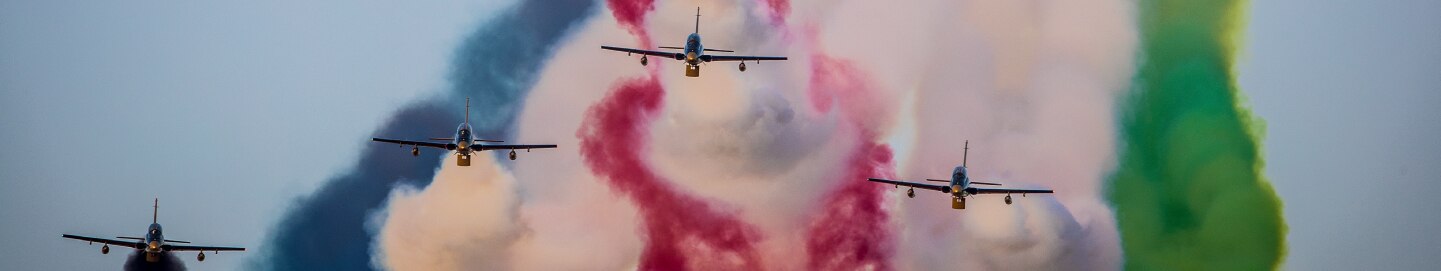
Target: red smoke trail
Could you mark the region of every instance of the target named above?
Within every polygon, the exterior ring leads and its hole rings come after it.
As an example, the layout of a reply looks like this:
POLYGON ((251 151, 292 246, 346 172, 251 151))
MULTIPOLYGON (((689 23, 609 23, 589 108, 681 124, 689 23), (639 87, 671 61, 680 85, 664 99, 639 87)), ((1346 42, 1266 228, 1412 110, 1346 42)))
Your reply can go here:
POLYGON ((853 129, 857 142, 847 163, 839 187, 825 196, 819 215, 813 219, 807 231, 807 267, 812 270, 891 270, 890 258, 894 253, 894 245, 888 223, 889 215, 882 205, 885 186, 865 181, 869 177, 889 178, 894 175, 891 149, 886 145, 877 143, 876 123, 883 114, 878 114, 881 109, 873 95, 879 95, 864 73, 847 61, 839 60, 818 53, 813 57, 810 96, 813 108, 824 113, 834 109, 839 110, 847 127, 853 129))
POLYGON ((644 222, 643 229, 647 241, 641 257, 640 270, 726 269, 743 270, 757 270, 761 268, 760 260, 754 249, 754 243, 760 238, 753 226, 743 222, 734 214, 722 212, 704 201, 677 190, 653 171, 643 157, 648 139, 648 128, 661 107, 664 91, 654 77, 624 81, 610 93, 608 97, 588 109, 586 120, 577 134, 581 141, 581 156, 592 171, 603 178, 614 191, 628 197, 638 209, 644 222))
POLYGON ((762 0, 762 1, 768 9, 772 26, 784 26, 786 17, 789 15, 790 9, 790 5, 789 0, 762 0))
MULTIPOLYGON (((678 190, 654 172, 642 155, 647 147, 649 126, 661 108, 664 96, 664 90, 654 75, 658 72, 652 68, 650 76, 623 81, 613 89, 607 97, 588 109, 585 120, 576 135, 581 139, 581 156, 589 168, 598 175, 616 192, 628 197, 636 207, 643 221, 642 229, 646 242, 638 267, 642 270, 683 270, 696 269, 719 270, 759 270, 762 266, 753 245, 761 237, 754 226, 742 222, 735 214, 723 212, 703 200, 678 190)), ((608 0, 614 16, 639 39, 643 46, 649 46, 650 41, 644 26, 645 17, 654 7, 653 0, 608 0)))
POLYGON ((638 37, 644 48, 649 48, 651 40, 645 27, 646 16, 655 9, 654 0, 606 0, 607 3, 611 9, 613 15, 622 26, 638 37))

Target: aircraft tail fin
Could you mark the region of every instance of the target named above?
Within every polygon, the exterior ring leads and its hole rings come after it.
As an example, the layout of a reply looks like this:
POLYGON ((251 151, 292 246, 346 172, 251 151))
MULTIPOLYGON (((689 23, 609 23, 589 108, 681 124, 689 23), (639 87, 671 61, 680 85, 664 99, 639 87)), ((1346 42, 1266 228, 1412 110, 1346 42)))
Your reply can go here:
POLYGON ((698 34, 700 13, 700 9, 701 8, 697 7, 697 10, 695 22, 695 29, 693 33, 698 34))
POLYGON ((963 167, 966 167, 966 163, 968 156, 968 148, 969 150, 968 144, 968 140, 966 140, 964 144, 963 155, 963 167))
POLYGON ((152 223, 158 223, 158 199, 157 197, 154 201, 152 217, 152 223))
POLYGON ((466 99, 464 123, 468 126, 469 113, 470 109, 470 99, 468 96, 466 99))

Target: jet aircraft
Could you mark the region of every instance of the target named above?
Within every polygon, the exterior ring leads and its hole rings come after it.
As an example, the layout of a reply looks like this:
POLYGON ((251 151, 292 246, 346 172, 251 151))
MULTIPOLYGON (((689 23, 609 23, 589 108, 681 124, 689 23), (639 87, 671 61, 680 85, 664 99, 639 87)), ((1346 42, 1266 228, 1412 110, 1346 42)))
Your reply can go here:
POLYGON ((764 60, 787 60, 787 57, 761 56, 710 55, 704 52, 719 52, 734 53, 730 50, 712 49, 704 48, 701 42, 701 38, 698 33, 700 13, 699 8, 697 8, 695 31, 687 37, 685 47, 663 46, 659 48, 664 49, 682 50, 681 52, 665 51, 656 51, 608 46, 601 46, 602 49, 624 52, 628 54, 641 54, 640 63, 644 66, 648 64, 648 56, 655 56, 684 61, 686 68, 686 77, 700 77, 700 66, 703 62, 722 61, 740 61, 739 70, 742 72, 746 71, 745 61, 754 61, 758 63, 764 60))
MULTIPOLYGON (((913 199, 915 195, 915 188, 932 190, 952 194, 952 209, 965 209, 966 197, 982 194, 1006 194, 1004 200, 1007 205, 1012 204, 1013 200, 1010 194, 1020 194, 1024 196, 1031 193, 1053 193, 1053 190, 983 188, 972 186, 976 185, 998 186, 1002 184, 996 183, 971 181, 967 173, 967 168, 965 164, 967 154, 963 152, 963 165, 954 168, 950 180, 932 179, 926 179, 926 181, 948 183, 948 185, 939 185, 872 178, 868 178, 869 181, 909 187, 906 195, 913 199)), ((968 152, 968 141, 966 141, 964 152, 968 152)))
POLYGON ((198 251, 197 261, 205 261, 204 251, 211 251, 218 254, 219 251, 244 251, 246 248, 234 247, 196 246, 186 245, 174 245, 169 243, 184 244, 190 244, 190 242, 164 239, 162 228, 158 221, 158 199, 156 199, 154 207, 152 221, 144 237, 116 237, 116 239, 127 239, 125 240, 118 240, 63 234, 62 237, 90 242, 91 243, 103 243, 101 250, 102 254, 107 254, 110 250, 109 245, 115 245, 121 247, 128 247, 143 251, 147 262, 155 262, 159 261, 161 253, 165 253, 177 251, 198 251))
POLYGON ((466 98, 466 113, 465 122, 458 127, 455 135, 451 138, 433 138, 429 140, 440 141, 452 141, 448 143, 420 141, 414 141, 378 138, 372 138, 373 141, 412 146, 411 153, 414 157, 419 155, 421 146, 440 149, 453 150, 458 157, 457 166, 469 166, 472 154, 481 151, 503 149, 511 150, 508 155, 510 160, 517 160, 516 150, 520 149, 527 150, 533 149, 556 148, 556 145, 515 145, 493 144, 480 144, 481 142, 502 143, 502 140, 475 139, 468 121, 469 113, 469 98, 466 98))

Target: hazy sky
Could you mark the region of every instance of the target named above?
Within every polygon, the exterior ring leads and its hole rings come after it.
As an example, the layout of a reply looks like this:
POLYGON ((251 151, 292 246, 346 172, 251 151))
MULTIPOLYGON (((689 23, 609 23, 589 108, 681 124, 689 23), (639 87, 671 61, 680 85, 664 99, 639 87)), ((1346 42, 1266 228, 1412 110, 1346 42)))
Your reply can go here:
MULTIPOLYGON (((169 238, 216 245, 238 245, 257 250, 287 204, 350 163, 375 126, 403 103, 446 89, 445 75, 453 49, 480 21, 513 0, 424 2, 362 1, 328 4, 289 1, 195 2, 169 1, 0 1, 0 205, 1 270, 79 270, 119 268, 129 250, 100 256, 96 247, 58 237, 63 233, 108 237, 144 234, 151 199, 161 197, 160 219, 169 238)), ((1441 2, 1424 0, 1371 1, 1253 1, 1240 66, 1240 83, 1256 114, 1266 121, 1266 172, 1283 200, 1290 231, 1287 267, 1295 270, 1414 269, 1440 265, 1441 238, 1428 230, 1441 228, 1441 219, 1433 209, 1441 192, 1441 108, 1441 15, 1441 2)), ((180 255, 193 269, 238 269, 244 258, 258 253, 223 253, 196 264, 193 253, 180 255)))
MULTIPOLYGON (((386 1, 347 1, 343 4, 296 1, 188 2, 181 1, 0 1, 0 110, 0 210, 0 239, 11 245, 0 246, 0 270, 72 270, 119 269, 129 250, 114 250, 111 255, 99 255, 100 246, 60 238, 62 233, 109 237, 142 235, 150 220, 151 199, 160 197, 160 220, 169 238, 211 245, 245 246, 256 252, 286 205, 350 163, 378 124, 401 104, 448 89, 445 77, 455 45, 485 18, 510 1, 433 1, 421 3, 386 1)), ((257 252, 211 254, 203 264, 194 262, 195 254, 179 254, 192 268, 204 270, 238 269, 244 258, 257 252)))
POLYGON ((1435 209, 1441 198, 1441 126, 1441 30, 1441 1, 1418 0, 1356 1, 1285 1, 1252 1, 1239 80, 1256 114, 1265 120, 1267 131, 1264 142, 1267 174, 1283 201, 1284 212, 1289 228, 1287 270, 1425 270, 1441 265, 1441 238, 1434 231, 1441 228, 1441 217, 1435 209))

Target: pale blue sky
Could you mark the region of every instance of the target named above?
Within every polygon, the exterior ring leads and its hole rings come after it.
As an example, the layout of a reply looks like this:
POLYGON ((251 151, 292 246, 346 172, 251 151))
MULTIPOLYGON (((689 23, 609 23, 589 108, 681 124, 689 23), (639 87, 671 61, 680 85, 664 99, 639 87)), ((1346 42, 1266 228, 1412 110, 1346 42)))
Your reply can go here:
MULTIPOLYGON (((373 128, 402 103, 443 90, 451 53, 464 35, 496 9, 514 0, 422 2, 364 1, 329 4, 288 1, 196 2, 170 1, 0 1, 0 208, 0 250, 0 270, 78 270, 119 268, 124 256, 98 254, 99 247, 59 238, 61 233, 107 236, 140 234, 148 222, 150 199, 161 197, 161 219, 170 238, 220 245, 240 245, 259 250, 266 233, 292 198, 305 194, 350 162, 373 128)), ((1266 120, 1267 173, 1283 200, 1290 231, 1288 267, 1295 270, 1422 269, 1440 265, 1441 238, 1430 231, 1441 227, 1435 211, 1441 178, 1441 106, 1441 1, 1391 0, 1378 2, 1273 0, 1252 2, 1239 81, 1257 115, 1266 120)), ((237 269, 249 253, 225 253, 196 264, 192 255, 181 255, 194 270, 237 269)))
POLYGON ((1288 270, 1427 270, 1441 266, 1441 236, 1434 231, 1441 228, 1441 217, 1435 208, 1441 203, 1441 106, 1441 12, 1441 1, 1425 0, 1344 1, 1252 0, 1239 82, 1257 115, 1266 120, 1267 134, 1264 143, 1268 175, 1283 200, 1285 217, 1290 228, 1288 270))
MULTIPOLYGON (((168 238, 217 245, 236 245, 258 250, 270 227, 294 198, 308 193, 337 171, 349 166, 373 129, 402 104, 448 89, 445 79, 454 47, 482 21, 512 0, 415 2, 347 1, 343 4, 285 1, 188 2, 184 1, 13 1, 0 1, 0 150, 0 241, 0 270, 74 270, 119 269, 128 250, 100 256, 99 247, 59 238, 63 232, 104 237, 141 235, 150 221, 151 198, 161 199, 160 217, 168 238)), ((211 254, 204 263, 194 263, 194 254, 180 254, 194 270, 238 270, 244 258, 257 252, 211 254)))

